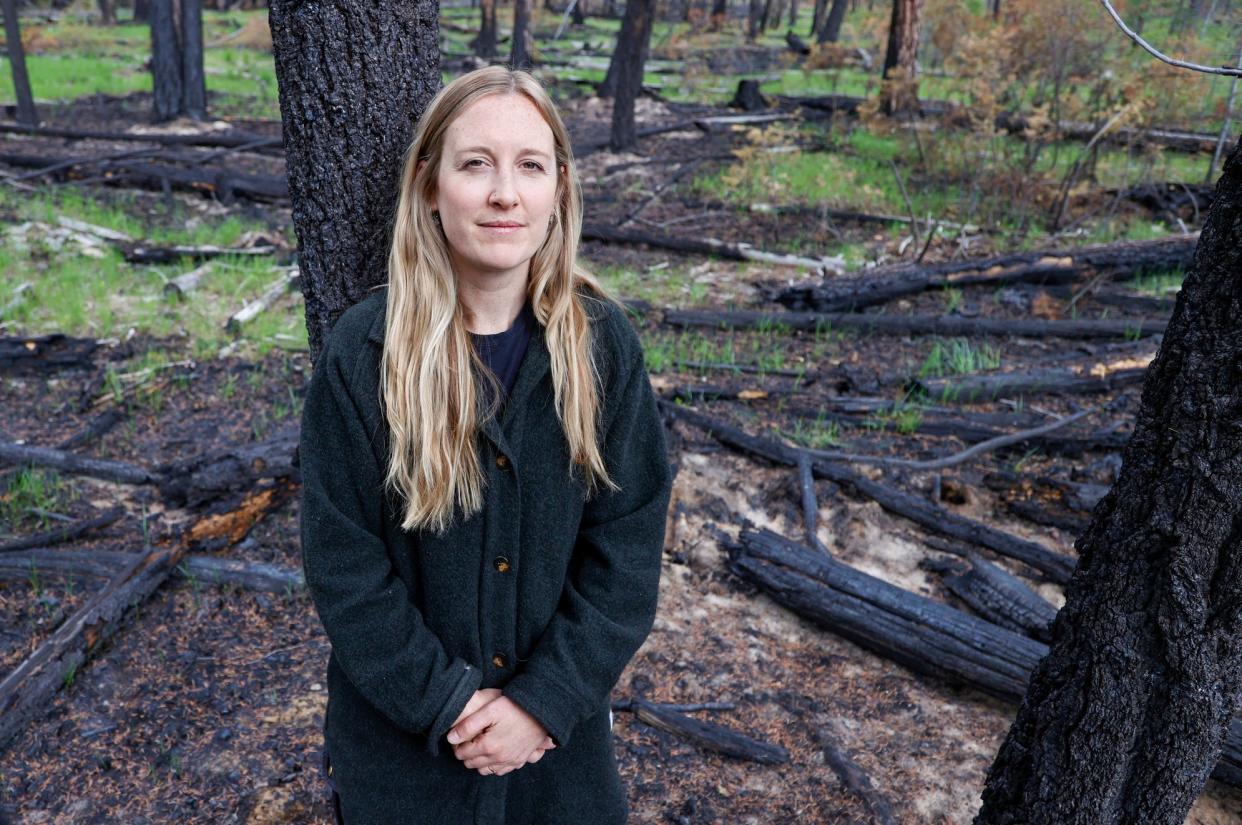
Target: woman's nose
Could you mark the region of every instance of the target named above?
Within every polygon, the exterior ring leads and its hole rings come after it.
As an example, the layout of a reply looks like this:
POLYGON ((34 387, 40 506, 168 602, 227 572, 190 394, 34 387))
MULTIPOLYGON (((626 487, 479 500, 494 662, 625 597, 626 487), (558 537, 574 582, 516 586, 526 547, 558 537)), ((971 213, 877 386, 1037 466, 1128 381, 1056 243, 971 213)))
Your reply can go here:
POLYGON ((496 176, 495 183, 490 200, 493 204, 507 208, 516 205, 518 198, 517 192, 512 173, 505 171, 499 171, 496 176))

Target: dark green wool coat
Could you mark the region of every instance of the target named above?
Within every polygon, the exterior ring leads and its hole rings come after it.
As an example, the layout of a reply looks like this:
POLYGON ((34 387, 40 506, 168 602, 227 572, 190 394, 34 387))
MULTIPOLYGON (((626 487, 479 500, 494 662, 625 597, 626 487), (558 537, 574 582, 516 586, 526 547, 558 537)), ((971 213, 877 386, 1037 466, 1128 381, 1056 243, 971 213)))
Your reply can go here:
POLYGON ((587 502, 581 471, 570 472, 569 451, 556 413, 544 329, 537 323, 500 421, 484 422, 476 444, 487 476, 484 508, 463 521, 460 506, 447 534, 400 530, 397 500, 381 491, 388 438, 378 399, 386 288, 347 309, 328 336, 305 397, 299 450, 302 481, 301 534, 306 585, 330 642, 325 738, 347 825, 394 823, 405 825, 610 825, 626 821, 627 804, 614 757, 609 718, 610 690, 653 626, 671 480, 665 440, 637 335, 622 311, 591 296, 588 300, 604 390, 601 450, 619 493, 602 488, 587 502), (475 689, 496 687, 541 722, 557 745, 536 762, 501 776, 484 776, 460 763, 445 736, 475 689))

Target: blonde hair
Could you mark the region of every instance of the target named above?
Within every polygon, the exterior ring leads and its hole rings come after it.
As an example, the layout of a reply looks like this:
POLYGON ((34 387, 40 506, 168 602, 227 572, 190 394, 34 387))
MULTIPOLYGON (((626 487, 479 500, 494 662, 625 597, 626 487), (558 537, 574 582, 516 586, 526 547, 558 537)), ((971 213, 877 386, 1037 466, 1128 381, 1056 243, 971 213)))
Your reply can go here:
POLYGON ((580 286, 619 306, 619 302, 576 259, 582 220, 582 198, 569 137, 553 101, 532 74, 502 66, 491 66, 466 73, 441 89, 427 106, 404 157, 389 255, 385 334, 380 367, 380 395, 390 437, 384 489, 397 493, 406 503, 401 528, 444 531, 452 521, 455 501, 467 517, 481 509, 485 477, 475 446, 479 422, 495 412, 499 392, 492 393, 493 403, 487 410, 480 409, 482 398, 474 374, 500 388, 494 375, 476 355, 468 335, 445 234, 432 220, 430 198, 434 194, 447 127, 467 106, 488 95, 522 94, 535 105, 553 132, 558 180, 556 204, 549 234, 531 260, 526 290, 537 322, 544 327, 557 412, 569 449, 572 464, 584 469, 588 497, 601 485, 618 489, 606 472, 598 441, 602 394, 599 373, 591 357, 593 335, 580 286))

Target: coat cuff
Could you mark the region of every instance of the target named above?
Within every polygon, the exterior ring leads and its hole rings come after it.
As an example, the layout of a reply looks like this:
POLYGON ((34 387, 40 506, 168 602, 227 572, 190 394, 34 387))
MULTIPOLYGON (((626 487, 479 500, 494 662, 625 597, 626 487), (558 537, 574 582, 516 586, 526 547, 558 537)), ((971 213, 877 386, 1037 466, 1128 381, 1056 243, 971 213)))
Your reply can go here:
POLYGON ((439 713, 427 733, 427 752, 433 756, 438 756, 440 743, 450 729, 481 683, 483 675, 482 670, 471 665, 458 657, 453 664, 462 671, 456 685, 445 701, 439 713))
POLYGON ((557 747, 564 747, 569 741, 572 729, 583 712, 581 700, 554 681, 529 672, 523 672, 515 675, 502 690, 502 694, 521 707, 543 725, 557 747))

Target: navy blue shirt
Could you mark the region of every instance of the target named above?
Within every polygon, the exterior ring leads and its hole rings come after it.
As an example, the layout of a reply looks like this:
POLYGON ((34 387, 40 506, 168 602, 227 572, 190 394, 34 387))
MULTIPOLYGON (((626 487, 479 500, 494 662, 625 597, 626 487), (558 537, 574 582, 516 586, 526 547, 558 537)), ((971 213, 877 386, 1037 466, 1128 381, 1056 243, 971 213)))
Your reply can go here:
MULTIPOLYGON (((500 333, 488 334, 470 333, 471 340, 480 358, 495 374, 504 389, 504 394, 497 408, 497 417, 514 385, 520 364, 526 351, 536 321, 528 297, 510 328, 500 333)), ((490 403, 491 384, 487 381, 480 381, 485 405, 490 403)))

